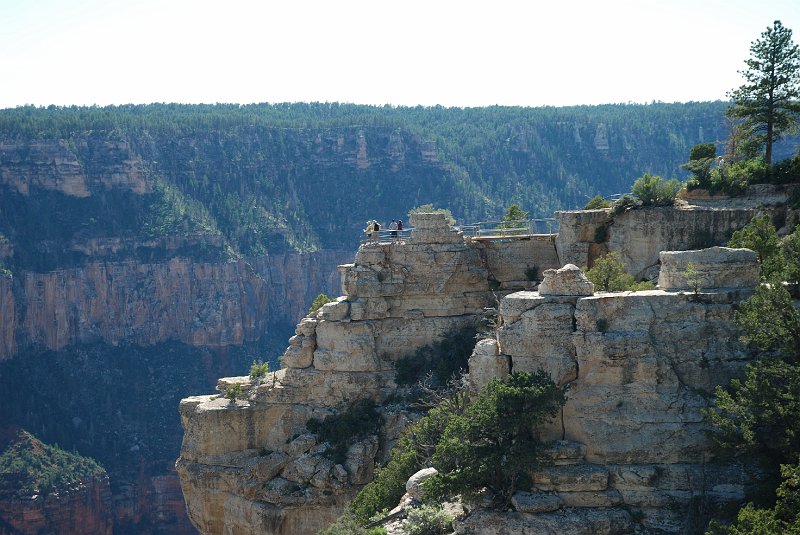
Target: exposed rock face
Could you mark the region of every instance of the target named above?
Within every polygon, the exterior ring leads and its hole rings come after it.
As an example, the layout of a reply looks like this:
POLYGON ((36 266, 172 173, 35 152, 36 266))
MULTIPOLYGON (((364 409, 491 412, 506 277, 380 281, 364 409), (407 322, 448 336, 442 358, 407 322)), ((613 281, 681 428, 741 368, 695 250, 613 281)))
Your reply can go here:
POLYGON ((261 532, 280 534, 314 533, 335 518, 359 487, 370 480, 380 447, 395 439, 401 427, 395 426, 351 446, 344 464, 334 464, 325 454, 327 446, 304 441, 302 448, 293 445, 305 436, 307 419, 337 412, 356 399, 368 398, 381 402, 394 391, 394 362, 423 345, 432 343, 459 326, 475 321, 494 300, 488 284, 489 267, 478 246, 467 243, 452 229, 442 214, 424 214, 411 220, 415 227, 413 238, 404 243, 370 243, 361 247, 353 263, 341 266, 345 296, 323 306, 317 313, 302 320, 281 360, 284 367, 256 385, 247 378, 221 379, 218 389, 223 392, 232 384, 241 384, 246 394, 236 403, 201 395, 183 400, 180 407, 185 433, 178 467, 191 519, 202 533, 261 532), (259 452, 273 452, 260 458, 259 452))
POLYGON ((99 188, 127 190, 135 194, 147 193, 151 189, 147 179, 148 174, 141 156, 132 150, 128 142, 107 140, 98 143, 85 134, 75 136, 69 141, 62 139, 49 139, 20 143, 8 140, 0 140, 0 185, 8 185, 27 196, 32 187, 55 191, 74 197, 89 197, 93 189, 99 188))
POLYGON ((617 252, 629 272, 638 278, 649 278, 658 270, 659 252, 664 251, 681 251, 725 244, 734 231, 739 229, 764 210, 757 207, 725 208, 691 207, 680 208, 667 207, 630 210, 614 216, 609 210, 600 210, 556 212, 555 216, 559 222, 559 234, 556 241, 560 262, 590 267, 596 257, 608 251, 617 252))
POLYGON ((27 498, 8 498, 0 495, 0 532, 7 533, 2 529, 3 524, 10 526, 15 534, 36 535, 54 533, 69 535, 80 535, 89 533, 101 535, 109 535, 113 533, 112 501, 108 478, 89 479, 72 486, 68 491, 52 494, 34 496, 27 498))
MULTIPOLYGON (((748 250, 723 250, 717 249, 665 255, 731 259, 744 275, 737 278, 722 276, 714 262, 697 262, 698 274, 708 284, 698 296, 660 291, 607 293, 579 297, 549 296, 534 292, 518 292, 503 298, 500 310, 503 321, 499 334, 500 355, 508 355, 512 371, 544 369, 558 382, 570 384, 568 399, 561 417, 543 432, 552 439, 566 439, 554 454, 554 465, 530 473, 537 493, 517 499, 519 514, 489 521, 483 512, 459 525, 459 533, 471 528, 485 534, 504 529, 521 533, 629 533, 634 529, 630 518, 618 506, 632 507, 643 512, 642 527, 677 533, 682 530, 682 512, 673 508, 701 495, 718 503, 744 499, 743 472, 735 466, 706 464, 713 457, 700 410, 708 404, 705 394, 741 373, 748 357, 738 338, 733 318, 734 305, 751 294, 757 280, 757 259, 748 250), (555 502, 566 508, 558 513, 534 514, 554 507, 555 502), (569 519, 557 529, 550 524, 557 518, 569 519)), ((478 363, 487 358, 477 352, 469 361, 478 363)))
POLYGON ((184 258, 174 258, 166 263, 98 262, 84 267, 44 273, 23 272, 19 277, 0 277, 0 331, 0 360, 11 357, 18 349, 18 339, 57 350, 69 345, 102 341, 113 345, 125 341, 145 345, 153 345, 167 340, 180 341, 195 347, 225 347, 259 339, 267 328, 289 324, 302 315, 314 292, 329 291, 337 277, 329 266, 345 255, 340 252, 325 252, 308 255, 285 255, 255 259, 253 268, 249 262, 200 263, 184 258))
POLYGON ((543 296, 588 296, 593 294, 594 290, 594 286, 579 269, 578 267, 572 264, 568 264, 557 270, 551 269, 544 271, 544 279, 539 287, 539 293, 543 296))
POLYGON ((665 290, 675 289, 680 290, 692 289, 696 284, 698 289, 707 288, 722 288, 755 287, 759 282, 759 266, 757 254, 749 249, 734 249, 723 247, 714 247, 706 249, 693 251, 664 251, 660 253, 661 268, 659 274, 658 287, 665 290), (692 280, 687 280, 687 269, 691 266, 696 274, 692 280))
MULTIPOLYGON (((631 533, 636 529, 680 532, 682 507, 698 494, 719 502, 735 502, 744 496, 742 468, 707 464, 712 456, 699 409, 708 405, 704 393, 740 374, 747 359, 733 321, 733 306, 753 291, 748 275, 729 280, 714 274, 712 262, 698 262, 698 271, 709 283, 698 296, 660 290, 597 294, 575 265, 546 272, 539 292, 523 291, 504 296, 499 308, 501 326, 497 339, 479 342, 470 361, 472 387, 478 389, 493 377, 543 368, 561 384, 570 383, 569 399, 560 419, 541 431, 557 442, 552 451, 553 465, 531 472, 532 494, 516 498, 520 510, 510 515, 479 511, 456 523, 458 533, 631 533), (635 519, 624 508, 634 508, 643 514, 635 519)), ((419 235, 405 243, 371 243, 361 247, 354 262, 340 267, 345 295, 301 321, 282 360, 284 368, 257 384, 246 378, 220 379, 219 391, 240 383, 245 393, 236 403, 204 396, 188 398, 180 404, 185 436, 178 468, 192 521, 204 533, 250 532, 311 533, 333 518, 361 485, 368 481, 382 446, 397 436, 399 426, 351 446, 346 463, 336 465, 325 456, 327 446, 307 437, 306 420, 338 412, 350 401, 366 397, 380 402, 394 391, 394 361, 460 324, 474 319, 490 301, 488 260, 483 245, 454 239, 457 235, 433 216, 418 219, 419 235)), ((739 259, 742 274, 753 270, 746 254, 739 259)))

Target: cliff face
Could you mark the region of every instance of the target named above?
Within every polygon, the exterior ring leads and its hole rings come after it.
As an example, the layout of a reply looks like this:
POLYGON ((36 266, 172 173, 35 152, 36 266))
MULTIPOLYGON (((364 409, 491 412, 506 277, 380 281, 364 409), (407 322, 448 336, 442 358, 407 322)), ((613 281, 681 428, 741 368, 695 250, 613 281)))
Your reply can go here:
POLYGON ((90 480, 84 481, 63 493, 25 498, 8 498, 0 496, 0 519, 10 527, 7 532, 0 523, 0 534, 17 534, 35 535, 53 533, 76 535, 91 533, 109 535, 113 534, 112 502, 108 479, 90 480))
POLYGON ((558 382, 571 385, 562 415, 542 433, 555 441, 554 466, 530 472, 534 490, 517 496, 517 513, 507 516, 487 511, 463 520, 456 532, 501 533, 503 528, 525 531, 559 524, 565 513, 570 522, 560 525, 559 533, 630 533, 637 529, 650 533, 682 533, 705 526, 704 509, 739 503, 745 498, 746 469, 733 463, 711 463, 714 449, 705 435, 702 411, 714 387, 740 375, 749 356, 739 342, 733 316, 735 305, 751 294, 759 279, 757 257, 751 250, 715 249, 662 255, 679 255, 680 260, 665 260, 660 283, 664 290, 596 294, 570 281, 558 285, 558 291, 545 293, 547 279, 566 279, 568 273, 580 273, 573 265, 546 275, 539 292, 518 292, 505 297, 500 305, 503 325, 497 338, 470 358, 470 375, 476 389, 490 379, 513 371, 544 369, 558 382), (678 275, 688 261, 696 264, 705 284, 702 293, 695 295, 678 275), (627 515, 633 509, 640 518, 627 515))
POLYGON ((536 260, 542 268, 549 268, 556 254, 552 240, 490 245, 467 242, 457 233, 450 230, 442 214, 416 214, 412 221, 415 231, 408 242, 367 244, 358 251, 354 263, 341 266, 345 296, 324 306, 318 313, 302 320, 281 360, 283 368, 256 384, 245 377, 220 380, 220 391, 234 384, 241 384, 246 392, 235 404, 218 396, 194 396, 181 401, 181 415, 185 432, 178 467, 190 517, 202 533, 223 533, 229 530, 290 534, 314 533, 332 521, 358 489, 372 478, 375 463, 405 424, 402 412, 387 417, 390 422, 381 432, 371 435, 351 446, 343 463, 332 462, 325 445, 305 429, 308 419, 338 413, 354 400, 367 398, 382 402, 395 391, 394 362, 419 347, 434 342, 457 327, 477 321, 494 301, 489 281, 507 289, 535 284, 526 279, 525 269, 539 250, 546 255, 536 260))
MULTIPOLYGON (((174 466, 182 433, 177 413, 162 410, 192 392, 212 390, 220 369, 239 374, 255 359, 275 362, 281 344, 318 292, 335 293, 340 283, 336 267, 352 253, 333 250, 304 253, 260 254, 248 259, 231 253, 230 243, 218 230, 200 225, 186 207, 187 200, 165 186, 165 172, 153 160, 154 144, 83 131, 62 139, 22 140, 0 136, 0 397, 17 400, 1 412, 0 423, 28 427, 47 440, 92 456, 108 469, 110 484, 105 483, 106 502, 101 507, 117 533, 192 533, 174 466)), ((15 529, 47 530, 70 533, 72 519, 88 518, 88 488, 58 499, 41 497, 31 502, 27 513, 8 513, 8 518, 22 519, 15 529), (56 527, 36 519, 40 517, 59 520, 56 527)), ((84 526, 88 531, 102 533, 102 529, 84 526)))
POLYGON ((559 220, 560 229, 557 240, 561 264, 571 263, 580 266, 591 266, 594 259, 610 251, 617 252, 631 274, 637 277, 654 279, 658 273, 659 251, 667 251, 697 249, 726 244, 734 231, 743 227, 756 215, 767 213, 771 215, 784 211, 776 208, 764 208, 786 202, 787 195, 785 191, 772 191, 770 186, 752 186, 750 195, 741 199, 718 199, 697 204, 684 205, 679 208, 667 207, 642 208, 614 214, 609 210, 599 210, 556 212, 555 217, 559 220))
POLYGON ((86 134, 69 139, 45 139, 32 141, 0 140, 0 185, 6 185, 25 195, 29 195, 37 189, 44 189, 75 197, 88 197, 99 188, 126 190, 136 194, 148 193, 151 188, 148 182, 146 165, 141 156, 132 149, 129 142, 107 140, 97 144, 86 134))
POLYGON ((512 371, 547 370, 560 384, 570 383, 569 400, 560 418, 541 431, 553 441, 554 466, 532 472, 533 490, 515 497, 515 513, 474 512, 456 527, 460 533, 550 532, 623 534, 635 531, 676 533, 699 518, 690 506, 703 500, 718 505, 742 500, 745 490, 742 466, 709 463, 713 456, 700 413, 714 387, 740 374, 749 356, 740 345, 732 313, 737 303, 750 294, 759 277, 755 256, 728 255, 724 250, 689 254, 691 258, 665 259, 663 290, 597 295, 575 265, 554 271, 555 247, 532 242, 482 243, 461 239, 433 216, 422 215, 408 243, 369 244, 360 248, 354 263, 342 266, 345 295, 301 322, 282 359, 283 369, 256 383, 245 377, 221 379, 219 391, 239 383, 244 392, 236 402, 213 396, 194 396, 180 402, 185 435, 177 465, 191 520, 202 533, 313 533, 336 516, 357 490, 372 477, 372 471, 406 422, 403 412, 386 411, 387 426, 350 447, 344 463, 332 462, 316 435, 309 433, 305 422, 344 410, 348 402, 365 397, 384 402, 395 390, 394 361, 464 321, 474 321, 493 300, 488 285, 501 290, 499 337, 479 342, 470 361, 470 379, 475 388, 512 371), (680 266, 691 260, 702 271, 703 291, 697 296, 681 291, 680 266), (546 272, 538 291, 508 292, 531 283, 523 275, 533 263, 546 272), (504 280, 489 277, 504 272, 504 280))

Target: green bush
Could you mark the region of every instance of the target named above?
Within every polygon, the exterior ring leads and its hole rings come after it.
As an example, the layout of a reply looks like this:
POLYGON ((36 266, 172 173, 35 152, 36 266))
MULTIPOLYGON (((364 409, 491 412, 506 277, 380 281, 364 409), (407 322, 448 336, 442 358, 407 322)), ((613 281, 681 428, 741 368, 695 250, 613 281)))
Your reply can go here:
POLYGON ((800 283, 800 227, 796 227, 794 231, 783 239, 780 244, 780 251, 784 266, 783 275, 784 280, 790 283, 796 284, 800 283))
MULTIPOLYGON (((800 534, 800 467, 796 464, 800 453, 800 315, 786 289, 780 283, 759 286, 753 296, 741 304, 735 315, 737 323, 743 332, 742 341, 761 352, 760 358, 748 364, 744 378, 732 380, 728 388, 717 387, 713 406, 703 411, 706 421, 711 424, 711 437, 724 452, 747 455, 746 462, 759 465, 759 471, 768 477, 780 470, 781 482, 776 491, 777 501, 773 508, 758 508, 751 504, 741 509, 734 523, 729 526, 713 521, 707 534, 763 535, 800 534)), ((762 489, 754 497, 764 502, 771 493, 762 489)))
POLYGON ((367 484, 355 497, 351 506, 353 511, 359 520, 366 522, 379 511, 391 509, 396 505, 405 492, 405 486, 408 478, 423 467, 429 466, 434 450, 451 418, 465 413, 469 400, 465 391, 459 391, 449 398, 443 400, 418 421, 407 427, 392 450, 390 459, 386 466, 377 470, 373 481, 367 484))
POLYGON ((441 340, 419 348, 414 354, 402 357, 395 362, 396 373, 395 380, 400 385, 412 385, 431 374, 434 383, 430 386, 439 387, 445 386, 451 379, 467 370, 469 358, 475 345, 475 338, 477 331, 475 325, 467 325, 447 334, 441 340))
POLYGON ((681 187, 680 183, 676 179, 666 180, 662 179, 662 177, 646 173, 634 182, 632 189, 633 195, 640 200, 643 206, 669 206, 673 204, 681 187))
POLYGON ((253 361, 249 371, 249 375, 251 379, 255 379, 266 376, 269 372, 269 363, 260 361, 253 361))
POLYGON ((106 474, 105 470, 92 459, 73 452, 67 452, 56 446, 44 444, 26 431, 18 430, 14 437, 0 454, 0 477, 9 476, 16 486, 8 488, 12 493, 8 496, 27 497, 34 494, 46 495, 51 492, 61 490, 88 477, 102 477, 106 474))
POLYGON ((365 437, 378 431, 383 422, 383 418, 377 410, 375 402, 371 399, 361 399, 352 403, 344 410, 336 414, 328 416, 321 421, 315 418, 309 419, 307 423, 308 430, 318 435, 322 442, 327 442, 331 445, 330 458, 341 465, 345 462, 349 447, 357 440, 365 437))
POLYGON ((619 215, 629 210, 634 209, 642 205, 641 201, 633 196, 628 194, 624 194, 615 202, 613 206, 612 213, 615 216, 619 215))
POLYGON ((613 292, 626 291, 637 291, 653 289, 654 285, 649 282, 636 282, 633 276, 627 273, 618 253, 611 252, 595 260, 593 267, 585 271, 586 276, 595 286, 596 290, 613 292))
POLYGON ((529 212, 525 211, 516 203, 512 203, 507 209, 505 214, 501 218, 501 222, 498 226, 498 228, 516 228, 522 225, 525 225, 529 214, 529 212))
POLYGON ((543 463, 542 450, 544 446, 535 432, 536 427, 553 418, 566 401, 565 389, 556 385, 546 373, 540 370, 535 373, 513 373, 505 380, 494 378, 466 408, 464 414, 455 414, 450 417, 433 453, 432 464, 440 471, 423 483, 426 495, 433 499, 444 500, 459 495, 474 499, 483 489, 487 489, 494 495, 497 505, 504 508, 508 506, 522 475, 543 463))
POLYGON ((704 143, 696 145, 691 149, 689 162, 681 165, 682 168, 691 172, 694 175, 687 185, 687 189, 704 188, 710 188, 710 182, 711 168, 715 160, 716 152, 716 147, 714 143, 704 143))
POLYGON ((791 184, 800 183, 800 152, 792 158, 779 161, 774 164, 770 170, 770 182, 774 184, 791 184))
POLYGON ((590 199, 583 209, 586 210, 592 210, 609 208, 611 206, 611 202, 602 198, 600 195, 596 195, 591 199, 590 199))
POLYGON ((318 532, 318 535, 386 535, 386 529, 381 527, 369 528, 363 528, 351 512, 345 512, 329 527, 318 532))
POLYGON ((311 305, 308 312, 311 316, 320 309, 324 305, 333 301, 333 300, 329 298, 326 294, 320 293, 314 300, 311 305))
POLYGON ((419 507, 409 510, 407 516, 408 521, 404 529, 408 535, 443 535, 452 532, 452 525, 453 517, 449 515, 438 506, 430 505, 423 505, 419 507))
POLYGON ((780 240, 769 215, 755 216, 744 228, 734 232, 727 247, 738 248, 747 248, 755 251, 758 255, 761 268, 761 275, 764 280, 771 280, 775 275, 780 275, 784 267, 782 258, 780 254, 780 240))
POLYGON ((227 387, 225 391, 225 396, 231 403, 235 403, 239 397, 241 397, 243 390, 241 384, 238 383, 227 387))

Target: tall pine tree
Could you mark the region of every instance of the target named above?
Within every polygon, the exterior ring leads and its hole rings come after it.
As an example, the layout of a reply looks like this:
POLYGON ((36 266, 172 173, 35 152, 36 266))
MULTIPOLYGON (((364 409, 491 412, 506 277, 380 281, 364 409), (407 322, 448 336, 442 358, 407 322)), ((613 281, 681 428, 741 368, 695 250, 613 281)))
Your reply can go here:
POLYGON ((727 111, 729 115, 743 119, 745 127, 758 142, 766 146, 765 157, 766 164, 771 164, 773 143, 797 120, 797 115, 800 111, 800 51, 792 39, 792 30, 784 27, 778 19, 750 46, 751 57, 745 61, 748 69, 740 71, 746 82, 728 95, 734 102, 734 106, 727 111))

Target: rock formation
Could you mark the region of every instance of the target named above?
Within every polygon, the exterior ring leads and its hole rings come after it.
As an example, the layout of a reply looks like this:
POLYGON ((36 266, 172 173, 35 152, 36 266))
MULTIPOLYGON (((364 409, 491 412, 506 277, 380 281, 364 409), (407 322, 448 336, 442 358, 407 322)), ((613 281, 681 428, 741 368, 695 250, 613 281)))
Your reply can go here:
MULTIPOLYGON (((634 528, 661 533, 681 533, 698 519, 691 503, 715 504, 738 503, 745 497, 744 474, 740 466, 712 463, 712 449, 704 433, 705 425, 700 411, 714 387, 740 375, 749 355, 738 342, 732 313, 737 302, 750 295, 758 279, 758 263, 752 250, 715 249, 662 254, 662 258, 680 258, 682 263, 693 262, 703 283, 701 293, 658 290, 587 295, 586 286, 571 267, 545 274, 559 292, 520 292, 507 295, 501 302, 502 325, 494 351, 481 348, 470 360, 470 380, 485 383, 486 369, 496 369, 498 356, 506 358, 510 368, 500 372, 546 370, 558 383, 569 383, 568 400, 559 419, 542 433, 555 441, 552 466, 531 472, 534 492, 517 498, 516 514, 480 512, 459 523, 457 533, 585 533, 608 534, 634 533, 634 528), (721 270, 712 258, 733 268, 721 270), (635 511, 638 517, 635 523, 627 511, 635 511)), ((671 272, 674 260, 666 260, 663 267, 671 272)), ((674 280, 674 276, 666 275, 662 280, 674 280)))
POLYGON ((82 462, 77 454, 60 451, 54 454, 61 457, 57 460, 52 458, 53 450, 25 431, 17 428, 0 427, 0 454, 3 458, 3 469, 0 475, 0 534, 44 535, 50 533, 73 535, 88 533, 107 535, 112 534, 112 502, 108 476, 103 470, 93 474, 80 474, 81 468, 76 468, 69 463, 78 464, 82 462))
MULTIPOLYGON (((232 403, 220 396, 195 396, 181 401, 181 412, 185 433, 178 467, 190 516, 201 533, 222 533, 230 529, 256 532, 258 526, 269 526, 269 533, 294 534, 313 533, 334 519, 359 488, 371 479, 377 456, 397 437, 403 415, 395 414, 391 423, 381 433, 350 446, 346 462, 338 465, 325 456, 326 447, 305 431, 308 419, 335 413, 356 399, 369 398, 383 403, 394 391, 394 362, 414 349, 433 342, 459 326, 476 321, 494 301, 489 275, 502 272, 509 280, 496 280, 498 286, 525 279, 526 264, 500 267, 521 254, 518 244, 509 244, 507 253, 500 245, 487 257, 485 246, 467 242, 449 226, 444 214, 412 214, 413 238, 401 243, 370 243, 361 247, 353 263, 341 266, 344 296, 323 306, 319 312, 302 320, 282 359, 283 368, 256 384, 248 378, 221 379, 220 392, 237 383, 244 387, 243 401, 232 403)), ((553 257, 551 240, 551 255, 539 261, 543 270, 553 266, 547 262, 553 257)), ((541 243, 528 240, 528 248, 540 247, 541 243)))
MULTIPOLYGON (((534 258, 545 276, 537 291, 500 292, 498 338, 479 341, 469 362, 472 388, 514 371, 547 370, 558 383, 571 385, 562 417, 541 432, 555 442, 551 454, 553 465, 530 473, 534 492, 516 497, 517 511, 509 514, 478 510, 456 525, 459 533, 631 533, 635 529, 680 532, 686 508, 700 498, 716 503, 736 502, 745 496, 741 467, 710 464, 712 457, 700 411, 708 402, 704 394, 740 373, 748 356, 737 340, 732 307, 752 292, 754 261, 751 253, 733 250, 726 254, 738 267, 733 273, 715 268, 712 259, 720 250, 687 252, 681 261, 692 261, 705 284, 699 293, 660 290, 594 294, 592 286, 575 265, 560 268, 534 258)), ((503 271, 490 264, 485 245, 462 239, 438 215, 417 216, 413 238, 404 243, 371 243, 361 247, 353 264, 341 266, 345 295, 300 322, 282 359, 284 368, 257 382, 245 377, 220 379, 219 392, 239 384, 245 393, 234 403, 220 396, 196 396, 181 401, 184 440, 177 466, 191 519, 203 534, 264 532, 274 534, 313 533, 335 517, 360 486, 370 480, 373 469, 403 425, 403 413, 385 412, 391 422, 381 431, 351 446, 345 463, 334 463, 326 454, 327 446, 307 431, 307 420, 343 411, 348 402, 365 397, 384 403, 394 390, 394 361, 463 322, 474 321, 494 299, 488 286, 501 287, 508 281, 493 283, 490 275, 503 271)), ((497 244, 496 259, 519 256, 519 243, 497 244)), ((522 264, 507 276, 525 288, 522 264)))
POLYGON ((591 266, 594 259, 610 251, 617 252, 629 272, 639 279, 656 279, 659 267, 659 252, 664 251, 682 251, 726 244, 734 231, 743 227, 756 215, 763 213, 778 213, 777 209, 763 208, 757 199, 746 203, 742 202, 729 205, 718 201, 715 206, 682 205, 678 207, 647 207, 616 214, 610 209, 555 212, 555 216, 559 223, 559 233, 556 239, 561 264, 571 263, 581 267, 591 266))
MULTIPOLYGON (((751 294, 758 279, 758 264, 752 251, 721 248, 662 254, 662 289, 641 292, 597 293, 576 265, 559 268, 541 260, 552 252, 545 248, 529 259, 545 269, 538 290, 509 291, 509 281, 492 281, 503 259, 518 258, 520 242, 494 243, 496 256, 486 255, 487 244, 461 239, 438 215, 417 216, 413 237, 405 243, 371 243, 361 247, 353 264, 341 266, 344 295, 300 322, 281 361, 285 368, 258 382, 243 377, 219 380, 220 392, 237 383, 244 388, 243 400, 233 403, 219 396, 195 396, 180 403, 185 437, 177 465, 191 519, 204 535, 268 526, 267 533, 313 533, 334 518, 361 485, 369 481, 374 466, 400 429, 398 422, 352 446, 340 465, 326 457, 326 445, 307 432, 306 420, 340 412, 350 401, 365 397, 384 402, 394 389, 393 364, 400 356, 436 339, 458 324, 475 320, 494 299, 487 286, 502 287, 497 338, 479 341, 470 360, 470 387, 478 389, 492 378, 516 371, 546 370, 559 384, 569 384, 568 402, 558 420, 541 431, 553 442, 552 465, 532 472, 533 491, 516 497, 514 514, 478 510, 457 523, 458 533, 585 533, 680 532, 688 522, 699 522, 690 506, 701 500, 718 505, 742 500, 745 491, 742 467, 715 463, 700 412, 714 387, 740 374, 749 356, 738 340, 732 312, 736 304, 751 294), (682 275, 690 262, 702 283, 698 292, 690 291, 682 275)), ((527 286, 519 272, 527 267, 517 262, 516 273, 506 275, 519 289, 527 286)))

